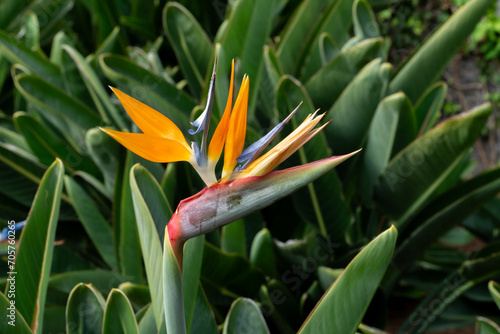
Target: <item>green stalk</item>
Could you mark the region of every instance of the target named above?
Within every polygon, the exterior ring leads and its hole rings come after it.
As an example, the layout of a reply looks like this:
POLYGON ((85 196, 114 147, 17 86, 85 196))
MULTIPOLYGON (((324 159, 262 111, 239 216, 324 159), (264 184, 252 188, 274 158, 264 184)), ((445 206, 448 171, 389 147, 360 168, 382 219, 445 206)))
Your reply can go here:
MULTIPOLYGON (((183 297, 182 278, 181 268, 177 259, 166 227, 165 232, 163 262, 163 295, 167 333, 186 334, 186 328, 183 297)), ((178 251, 182 253, 182 247, 178 251)))

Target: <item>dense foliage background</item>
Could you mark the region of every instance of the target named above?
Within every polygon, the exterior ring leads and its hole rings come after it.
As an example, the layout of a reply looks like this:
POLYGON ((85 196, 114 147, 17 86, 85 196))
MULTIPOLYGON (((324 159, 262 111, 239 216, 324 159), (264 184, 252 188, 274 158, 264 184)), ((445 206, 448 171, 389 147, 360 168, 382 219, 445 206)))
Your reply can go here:
POLYGON ((236 61, 236 86, 246 72, 250 78, 247 145, 263 135, 303 101, 300 110, 284 131, 286 135, 317 107, 331 123, 280 168, 293 166, 363 148, 362 152, 311 184, 279 202, 208 235, 194 239, 187 252, 185 304, 187 328, 193 333, 328 333, 380 333, 377 329, 410 333, 475 326, 477 333, 498 333, 500 320, 500 254, 500 168, 498 164, 498 82, 495 62, 500 52, 498 19, 490 0, 469 0, 465 4, 445 1, 433 6, 412 1, 322 0, 157 1, 5 0, 0 3, 0 226, 8 228, 0 245, 1 260, 0 331, 6 328, 14 333, 107 332, 159 333, 165 330, 155 299, 163 282, 153 279, 152 268, 162 265, 149 245, 162 245, 165 226, 180 200, 192 195, 205 186, 186 163, 158 164, 138 158, 100 131, 99 126, 128 131, 137 130, 107 86, 114 86, 170 117, 187 135, 188 124, 203 111, 214 57, 219 55, 213 123, 217 125, 227 98, 231 59, 236 61), (488 87, 460 100, 448 66, 457 53, 478 65, 477 83, 488 87), (16 329, 8 324, 12 300, 16 306, 16 329), (25 229, 8 232, 11 225, 26 220, 25 229))

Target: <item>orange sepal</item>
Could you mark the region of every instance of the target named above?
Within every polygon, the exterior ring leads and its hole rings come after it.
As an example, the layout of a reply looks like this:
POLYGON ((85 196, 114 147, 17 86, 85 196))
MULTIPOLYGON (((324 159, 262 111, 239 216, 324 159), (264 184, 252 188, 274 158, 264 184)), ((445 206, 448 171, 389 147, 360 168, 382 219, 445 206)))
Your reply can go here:
POLYGON ((233 111, 230 118, 228 131, 225 146, 224 164, 222 176, 223 178, 232 173, 233 170, 236 165, 238 156, 242 153, 243 150, 246 132, 248 96, 249 96, 249 81, 248 76, 245 76, 242 83, 233 111))
POLYGON ((234 59, 231 66, 231 76, 230 83, 229 92, 226 105, 225 110, 221 119, 213 135, 209 146, 208 153, 208 158, 212 160, 213 164, 217 162, 222 152, 227 135, 232 106, 233 94, 234 67, 234 59))
POLYGON ((181 130, 168 118, 159 112, 137 100, 115 88, 111 87, 111 88, 118 98, 128 114, 137 126, 141 129, 143 133, 148 135, 172 139, 184 145, 188 149, 190 149, 181 130))
POLYGON ((155 162, 164 162, 189 161, 192 156, 191 150, 182 144, 175 140, 139 133, 129 133, 116 131, 108 129, 101 129, 128 149, 134 153, 148 160, 155 162))

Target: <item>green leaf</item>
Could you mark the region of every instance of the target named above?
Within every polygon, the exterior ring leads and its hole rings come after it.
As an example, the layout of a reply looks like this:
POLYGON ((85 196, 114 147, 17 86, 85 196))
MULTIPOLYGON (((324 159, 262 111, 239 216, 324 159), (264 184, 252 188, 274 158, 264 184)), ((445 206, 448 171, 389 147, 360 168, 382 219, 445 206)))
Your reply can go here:
POLYGON ((196 302, 194 310, 190 333, 198 333, 217 334, 218 332, 217 326, 213 312, 208 302, 200 283, 198 289, 196 296, 196 302))
POLYGON ((0 31, 0 48, 3 52, 1 53, 13 64, 20 64, 24 67, 53 85, 61 89, 65 87, 63 82, 60 69, 54 64, 49 61, 43 53, 36 52, 31 50, 25 45, 4 32, 0 31))
POLYGON ((223 252, 216 247, 206 242, 204 246, 202 264, 202 279, 212 282, 219 287, 235 293, 241 295, 251 296, 256 294, 260 287, 265 281, 263 275, 241 255, 233 253, 229 254, 223 252))
MULTIPOLYGON (((340 98, 341 94, 347 90, 348 85, 353 85, 354 79, 357 75, 367 75, 366 73, 362 74, 375 66, 380 67, 380 60, 372 61, 375 58, 379 57, 382 51, 384 41, 380 38, 374 38, 365 40, 352 47, 342 51, 319 70, 306 82, 305 86, 315 106, 322 109, 327 110, 331 108, 332 104, 340 98), (325 87, 328 87, 328 94, 325 94, 325 87)), ((361 92, 368 92, 365 87, 361 92)), ((368 81, 373 82, 374 78, 368 81)))
POLYGON ((493 281, 490 281, 488 284, 488 288, 498 308, 500 309, 500 284, 497 283, 493 281))
POLYGON ((138 326, 135 319, 135 315, 132 309, 130 302, 125 294, 120 290, 116 289, 112 289, 107 299, 104 314, 102 333, 106 334, 123 333, 138 333, 138 326))
POLYGON ((99 114, 104 122, 113 124, 116 127, 121 129, 125 127, 125 123, 115 106, 111 102, 109 97, 98 76, 85 60, 81 54, 72 47, 66 44, 63 48, 63 52, 67 53, 73 60, 81 76, 86 87, 92 98, 94 103, 97 107, 99 114))
POLYGON ((106 77, 120 86, 125 86, 133 97, 162 113, 170 119, 182 130, 187 132, 189 116, 192 109, 197 105, 190 96, 166 80, 135 64, 125 57, 113 55, 103 55, 98 59, 106 77))
POLYGON ((381 61, 381 59, 375 59, 365 66, 360 72, 351 82, 328 112, 326 116, 327 119, 333 119, 332 124, 327 126, 324 130, 329 144, 333 149, 335 154, 343 154, 361 148, 366 140, 368 130, 379 101, 384 97, 391 69, 390 65, 381 61))
POLYGON ((15 268, 10 268, 16 274, 11 274, 10 278, 17 277, 16 284, 16 307, 34 332, 41 333, 43 326, 43 315, 52 258, 56 227, 59 214, 64 168, 62 162, 57 159, 47 170, 42 179, 25 226, 18 244, 17 249, 15 268))
POLYGON ((42 177, 45 171, 45 166, 39 163, 35 157, 19 148, 9 145, 0 144, 0 192, 9 197, 15 198, 16 200, 29 207, 32 203, 33 198, 42 177))
POLYGON ((107 220, 103 217, 98 208, 91 198, 79 184, 67 175, 64 179, 66 190, 72 201, 74 207, 79 219, 100 255, 109 266, 113 269, 118 271, 118 266, 116 256, 112 229, 107 220))
POLYGON ((241 72, 236 73, 235 78, 236 83, 240 82, 244 72, 249 75, 250 83, 248 110, 249 116, 251 119, 254 113, 263 63, 263 47, 267 44, 269 36, 271 32, 273 16, 276 4, 276 0, 250 0, 236 2, 230 13, 225 34, 221 39, 221 43, 225 51, 228 64, 220 64, 220 66, 229 66, 231 58, 240 59, 241 72))
POLYGON ((139 238, 142 250, 148 284, 151 294, 152 306, 154 311, 157 327, 160 327, 162 316, 163 318, 163 281, 160 263, 162 258, 162 249, 161 242, 164 238, 160 238, 158 228, 162 230, 166 229, 156 225, 164 224, 168 219, 169 214, 165 212, 167 207, 165 198, 160 195, 161 190, 149 172, 143 167, 139 165, 135 165, 131 170, 130 175, 130 184, 139 238), (148 198, 151 209, 149 209, 146 198, 148 198))
POLYGON ((298 333, 322 333, 326 332, 339 333, 355 333, 372 298, 390 262, 397 238, 397 230, 392 226, 371 242, 353 259, 339 278, 334 282, 315 307, 302 326, 298 333))
POLYGON ((379 37, 380 33, 375 16, 369 3, 365 0, 355 0, 353 6, 353 23, 355 35, 364 38, 372 38, 379 37))
POLYGON ((63 91, 52 85, 42 79, 32 75, 21 74, 16 76, 14 80, 17 87, 25 98, 36 106, 42 115, 46 117, 64 136, 69 143, 76 149, 85 152, 85 134, 87 129, 98 126, 101 121, 98 115, 81 102, 68 95, 63 91))
POLYGON ((246 298, 242 298, 240 297, 233 302, 227 316, 225 323, 224 322, 223 334, 251 333, 260 334, 268 334, 270 333, 265 320, 258 306, 253 300, 246 298))
POLYGON ((456 187, 452 188, 430 202, 423 211, 405 226, 404 234, 412 234, 399 246, 394 258, 393 262, 396 267, 404 268, 413 263, 431 243, 437 240, 454 226, 458 224, 488 200, 496 196, 500 190, 500 167, 497 167, 473 178, 456 187))
POLYGON ((27 46, 32 50, 40 50, 40 32, 38 19, 34 12, 30 11, 25 14, 23 27, 22 28, 24 31, 24 35, 22 38, 22 40, 26 46, 27 46))
POLYGON ((97 333, 95 334, 102 333, 103 318, 104 314, 105 301, 103 297, 97 289, 92 285, 90 284, 78 283, 70 293, 66 307, 66 333, 71 334, 86 333, 90 334, 97 333))
POLYGON ((472 111, 446 120, 437 127, 421 136, 394 157, 383 171, 375 188, 375 200, 384 211, 391 217, 398 220, 398 226, 401 226, 421 208, 429 199, 438 186, 452 170, 469 148, 479 136, 491 111, 491 106, 483 105, 472 111))
POLYGON ((122 181, 116 182, 117 190, 114 192, 117 194, 119 203, 117 207, 119 218, 115 218, 119 223, 115 225, 115 237, 118 241, 118 251, 120 267, 122 268, 122 274, 128 277, 131 282, 136 283, 142 283, 144 276, 144 270, 142 260, 142 254, 139 234, 134 211, 134 204, 133 195, 131 190, 132 184, 130 180, 130 172, 133 166, 137 162, 142 160, 127 150, 123 170, 123 174, 117 177, 122 181))
POLYGON ((30 0, 20 0, 22 1, 14 0, 5 0, 0 3, 0 29, 5 30, 14 24, 21 17, 23 12, 30 3, 30 0))
MULTIPOLYGON (((115 272, 104 270, 79 270, 75 271, 67 272, 51 275, 49 282, 49 290, 53 291, 61 292, 68 296, 77 283, 85 283, 90 284, 96 289, 104 294, 107 294, 111 288, 115 288, 125 281, 125 278, 115 272)), ((104 306, 104 299, 103 304, 104 306)))
POLYGON ((246 255, 246 246, 245 227, 245 223, 243 219, 238 220, 221 228, 221 250, 227 253, 236 253, 240 254, 245 257, 246 255))
POLYGON ((297 7, 282 32, 279 44, 277 48, 276 53, 282 65, 286 72, 292 74, 296 73, 296 72, 300 58, 296 56, 308 45, 304 42, 308 37, 315 23, 318 22, 318 17, 328 4, 328 2, 321 0, 305 0, 297 7))
MULTIPOLYGON (((297 212, 308 222, 314 226, 318 225, 321 233, 325 237, 329 234, 333 239, 343 241, 345 232, 351 221, 351 215, 342 195, 340 182, 335 171, 330 171, 313 182, 308 184, 306 188, 300 189, 292 195, 297 212), (337 208, 331 211, 333 207, 337 208)), ((308 115, 314 113, 314 108, 308 94, 300 82, 289 76, 284 76, 279 80, 276 96, 276 104, 280 117, 280 121, 302 102, 302 104, 290 122, 296 129, 308 115)), ((323 134, 319 133, 300 149, 298 153, 289 158, 288 166, 295 166, 330 157, 331 153, 323 134)))
POLYGON ((417 103, 415 107, 415 114, 417 127, 420 135, 426 132, 432 128, 438 120, 440 111, 443 105, 446 96, 447 88, 446 83, 442 82, 438 82, 427 89, 417 103))
POLYGON ((210 61, 213 57, 213 47, 209 39, 204 30, 188 10, 180 4, 175 2, 168 2, 163 11, 163 26, 170 43, 174 50, 181 69, 189 84, 190 90, 197 99, 201 100, 202 88, 204 85, 205 77, 210 74, 210 61))
POLYGON ((403 91, 414 104, 421 97, 425 90, 439 78, 445 69, 448 63, 459 50, 468 36, 493 2, 493 0, 473 0, 460 7, 457 11, 424 42, 398 72, 390 83, 389 92, 394 93, 398 91, 403 91))
POLYGON ((332 40, 338 45, 342 45, 348 37, 352 26, 352 12, 353 0, 343 0, 339 1, 330 1, 323 13, 325 13, 314 21, 317 23, 313 31, 303 45, 301 52, 296 55, 298 60, 295 72, 296 76, 302 81, 306 81, 315 73, 320 69, 321 65, 318 57, 313 57, 314 51, 319 49, 320 34, 326 33, 331 36, 332 40))
POLYGON ((276 258, 273 247, 273 243, 270 232, 266 227, 256 234, 254 238, 251 246, 250 255, 250 262, 254 265, 259 268, 263 271, 268 275, 275 278, 278 277, 276 266, 276 258))
POLYGON ((6 329, 11 328, 15 328, 15 333, 24 334, 31 334, 32 332, 30 328, 22 316, 16 308, 15 304, 15 300, 10 301, 7 297, 10 292, 15 294, 15 284, 13 288, 14 292, 9 291, 10 284, 8 280, 7 288, 6 292, 7 296, 0 292, 0 306, 2 310, 2 315, 0 319, 0 328, 6 329))
POLYGON ((106 190, 105 194, 110 198, 113 194, 116 177, 116 172, 118 165, 118 158, 116 153, 118 150, 119 144, 113 139, 98 128, 92 128, 86 132, 86 141, 90 156, 98 167, 104 178, 104 185, 106 190))
POLYGON ((500 334, 500 327, 491 320, 483 317, 477 317, 476 319, 475 332, 477 334, 500 334))
POLYGON ((30 146, 32 150, 43 164, 48 165, 56 158, 61 159, 67 169, 71 172, 77 170, 81 170, 94 175, 98 173, 97 168, 93 162, 86 157, 81 155, 73 149, 70 145, 57 135, 49 128, 33 117, 23 112, 16 112, 14 115, 14 123, 19 131, 24 137, 30 146))
POLYGON ((385 168, 393 154, 410 143, 416 136, 416 131, 413 108, 407 97, 402 93, 398 93, 389 96, 380 101, 371 122, 366 143, 366 147, 363 151, 363 156, 361 176, 361 180, 358 184, 361 195, 366 203, 370 205, 372 202, 373 189, 377 181, 380 174, 385 168))

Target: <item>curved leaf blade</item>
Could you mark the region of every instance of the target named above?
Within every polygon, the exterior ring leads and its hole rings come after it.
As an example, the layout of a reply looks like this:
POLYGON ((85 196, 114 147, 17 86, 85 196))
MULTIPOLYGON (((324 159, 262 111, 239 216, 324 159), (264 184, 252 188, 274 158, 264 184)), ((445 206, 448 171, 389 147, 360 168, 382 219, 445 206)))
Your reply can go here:
POLYGON ((391 227, 371 242, 354 258, 341 275, 330 287, 315 307, 299 330, 298 334, 317 333, 355 333, 370 302, 390 262, 396 242, 397 232, 395 228, 391 227))
POLYGON ((126 295, 120 289, 113 289, 108 296, 105 307, 102 334, 109 334, 121 333, 125 334, 139 334, 138 327, 132 307, 126 295))

